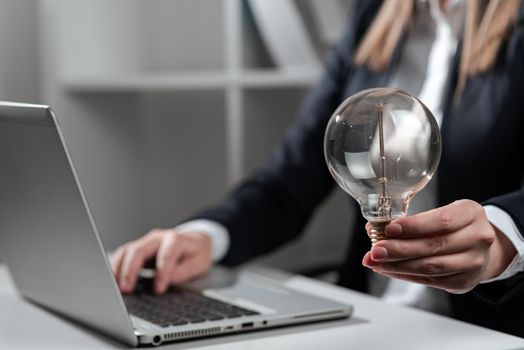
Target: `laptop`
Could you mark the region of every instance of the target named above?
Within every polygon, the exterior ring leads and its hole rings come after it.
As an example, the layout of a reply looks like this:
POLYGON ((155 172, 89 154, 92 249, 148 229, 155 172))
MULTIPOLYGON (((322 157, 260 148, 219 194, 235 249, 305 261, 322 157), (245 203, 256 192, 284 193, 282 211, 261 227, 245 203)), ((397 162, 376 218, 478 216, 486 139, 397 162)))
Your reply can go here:
POLYGON ((254 270, 235 271, 218 267, 213 269, 204 277, 182 286, 171 287, 166 295, 158 296, 151 293, 151 279, 141 279, 135 293, 123 296, 119 290, 89 207, 89 201, 82 189, 56 116, 49 106, 4 102, 0 103, 0 254, 6 262, 17 289, 24 298, 53 312, 133 346, 144 344, 158 345, 166 342, 317 321, 349 317, 353 311, 351 306, 297 291, 285 286, 286 275, 254 270))

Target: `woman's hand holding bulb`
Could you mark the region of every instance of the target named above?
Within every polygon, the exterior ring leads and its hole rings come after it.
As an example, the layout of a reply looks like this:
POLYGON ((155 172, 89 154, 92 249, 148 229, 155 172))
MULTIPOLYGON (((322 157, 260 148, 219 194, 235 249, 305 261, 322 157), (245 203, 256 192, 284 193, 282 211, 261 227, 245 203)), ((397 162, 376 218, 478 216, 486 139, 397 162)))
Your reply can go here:
MULTIPOLYGON (((471 200, 460 200, 446 206, 422 213, 397 219, 386 227, 386 234, 390 239, 377 242, 363 258, 363 265, 382 275, 443 289, 452 293, 466 293, 482 282, 498 276, 506 269, 516 255, 515 247, 508 238, 489 222, 481 205, 471 200)), ((366 227, 369 233, 369 222, 366 227)))

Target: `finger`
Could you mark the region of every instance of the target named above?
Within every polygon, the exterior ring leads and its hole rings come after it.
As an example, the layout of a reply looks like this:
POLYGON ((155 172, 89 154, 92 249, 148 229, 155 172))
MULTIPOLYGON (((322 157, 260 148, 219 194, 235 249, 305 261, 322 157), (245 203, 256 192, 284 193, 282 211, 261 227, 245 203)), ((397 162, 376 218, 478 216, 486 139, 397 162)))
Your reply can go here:
POLYGON ((139 272, 146 260, 154 256, 159 246, 160 238, 158 237, 150 237, 146 236, 141 239, 129 244, 123 259, 119 282, 120 288, 123 292, 128 293, 134 290, 139 272))
POLYGON ((183 240, 175 234, 167 234, 162 240, 159 247, 156 259, 156 265, 157 269, 154 286, 156 294, 161 294, 165 292, 170 282, 170 277, 176 267, 177 262, 180 258, 183 252, 183 240))
POLYGON ((469 252, 463 252, 463 253, 441 256, 430 257, 397 262, 381 262, 369 261, 368 267, 375 271, 391 273, 397 273, 410 275, 427 276, 445 276, 477 270, 481 271, 485 264, 485 258, 481 255, 473 255, 469 252))
POLYGON ((467 200, 457 201, 445 206, 411 216, 408 216, 397 219, 387 226, 385 232, 387 236, 407 238, 441 234, 458 230, 472 223, 476 216, 482 208, 478 203, 467 200))
POLYGON ((362 260, 362 265, 368 267, 373 263, 370 252, 366 252, 362 260))
POLYGON ((371 249, 371 258, 376 261, 390 262, 417 259, 432 256, 447 255, 460 253, 471 249, 476 243, 474 235, 478 232, 471 230, 462 230, 452 233, 433 236, 426 236, 421 238, 401 239, 395 239, 383 240, 375 243, 371 249))
POLYGON ((120 278, 120 272, 125 252, 125 248, 122 246, 117 249, 113 254, 111 254, 109 258, 113 273, 115 276, 115 278, 118 282, 120 278))
POLYGON ((193 254, 184 256, 178 263, 171 277, 171 282, 178 284, 183 283, 200 275, 207 271, 211 266, 211 259, 203 253, 193 254))
MULTIPOLYGON (((384 276, 413 283, 422 284, 429 286, 435 286, 439 285, 438 281, 439 277, 426 276, 410 275, 380 271, 374 271, 377 273, 384 276)), ((440 279, 452 277, 450 276, 446 277, 440 277, 440 279)))
POLYGON ((460 294, 465 293, 473 289, 478 283, 469 283, 465 284, 464 281, 468 278, 467 274, 458 274, 447 276, 439 277, 408 275, 392 273, 380 272, 376 271, 381 275, 392 278, 414 283, 421 284, 431 287, 442 289, 454 294, 460 294))

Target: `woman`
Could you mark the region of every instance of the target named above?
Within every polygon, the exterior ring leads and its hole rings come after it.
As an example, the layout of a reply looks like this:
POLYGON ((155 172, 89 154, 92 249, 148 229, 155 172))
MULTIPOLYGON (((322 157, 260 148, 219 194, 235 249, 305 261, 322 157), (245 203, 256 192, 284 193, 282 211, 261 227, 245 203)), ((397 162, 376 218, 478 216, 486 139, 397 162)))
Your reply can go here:
POLYGON ((524 166, 519 153, 524 149, 524 119, 519 106, 524 84, 524 9, 519 0, 489 1, 422 1, 388 0, 383 2, 366 0, 356 4, 351 24, 337 47, 328 59, 325 74, 306 101, 300 118, 264 167, 235 190, 217 206, 204 211, 188 222, 169 230, 154 230, 147 235, 118 249, 111 261, 122 292, 133 291, 137 274, 144 261, 156 256, 158 274, 155 283, 156 291, 162 294, 170 283, 182 282, 207 270, 213 261, 228 264, 238 264, 273 249, 297 236, 334 184, 325 164, 322 149, 325 126, 334 109, 347 97, 363 89, 382 86, 395 86, 411 91, 426 103, 440 121, 443 140, 443 150, 435 193, 437 208, 396 220, 385 231, 392 239, 378 243, 370 250, 368 237, 360 232, 365 223, 359 218, 348 251, 347 260, 340 272, 340 284, 360 291, 369 291, 371 283, 379 283, 378 274, 393 277, 384 295, 387 300, 423 307, 461 319, 524 337, 524 327, 519 326, 520 313, 524 308, 524 239, 524 192, 521 188, 524 166), (408 285, 398 280, 418 283, 408 285))

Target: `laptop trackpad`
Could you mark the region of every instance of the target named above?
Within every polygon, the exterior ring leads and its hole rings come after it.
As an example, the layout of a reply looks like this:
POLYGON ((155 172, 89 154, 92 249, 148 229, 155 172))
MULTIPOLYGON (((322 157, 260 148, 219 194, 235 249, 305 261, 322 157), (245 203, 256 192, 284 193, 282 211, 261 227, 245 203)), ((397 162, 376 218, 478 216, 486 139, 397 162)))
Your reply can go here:
POLYGON ((299 293, 286 288, 277 281, 267 277, 253 273, 241 273, 235 282, 227 287, 217 288, 207 288, 203 290, 203 294, 223 301, 228 302, 265 314, 303 312, 305 308, 309 308, 321 305, 313 305, 316 299, 306 294, 299 293))

